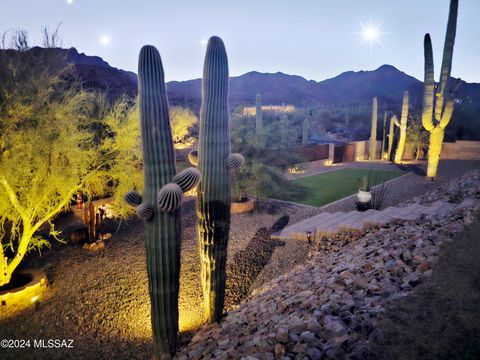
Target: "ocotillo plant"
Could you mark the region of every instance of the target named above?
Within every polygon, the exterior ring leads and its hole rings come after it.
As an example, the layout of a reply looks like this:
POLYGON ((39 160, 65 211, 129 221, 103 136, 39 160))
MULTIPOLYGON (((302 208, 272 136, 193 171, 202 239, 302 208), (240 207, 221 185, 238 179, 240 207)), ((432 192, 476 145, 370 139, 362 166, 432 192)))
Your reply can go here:
POLYGON ((198 165, 202 179, 199 186, 197 205, 197 225, 201 264, 201 274, 204 302, 204 312, 206 321, 212 322, 221 320, 223 310, 226 278, 226 262, 230 223, 231 181, 230 171, 239 167, 243 164, 244 160, 240 154, 233 154, 229 152, 231 147, 228 102, 228 82, 229 76, 227 55, 223 41, 217 36, 209 38, 204 65, 202 85, 202 101, 200 115, 199 146, 198 151, 198 165))
POLYGON ((310 125, 309 124, 309 120, 307 119, 305 119, 303 123, 302 140, 302 145, 306 145, 308 144, 309 130, 310 125))
POLYGON ((444 45, 440 82, 436 88, 435 86, 433 56, 432 45, 430 35, 426 34, 424 40, 425 73, 423 103, 422 122, 423 126, 430 134, 430 142, 428 152, 427 176, 433 179, 436 175, 446 127, 450 121, 454 109, 455 101, 453 93, 456 89, 450 83, 450 76, 451 72, 453 51, 456 32, 456 28, 458 7, 458 0, 451 0, 446 35, 444 45))
POLYGON ((262 95, 258 94, 256 96, 256 126, 255 128, 257 134, 263 130, 263 124, 262 105, 261 96, 262 95))
POLYGON ((377 144, 376 140, 377 136, 377 114, 378 110, 377 99, 378 98, 374 97, 373 102, 371 129, 371 135, 369 141, 369 160, 374 160, 376 157, 376 150, 377 144))
POLYGON ((144 177, 144 186, 143 197, 136 191, 129 191, 125 196, 125 201, 130 205, 137 207, 137 215, 145 221, 145 242, 147 258, 147 267, 151 304, 152 323, 155 352, 159 358, 166 353, 174 353, 177 345, 178 321, 178 303, 181 235, 180 210, 182 194, 197 185, 200 177, 199 171, 194 168, 188 168, 176 175, 175 158, 166 92, 163 68, 159 52, 152 46, 144 46, 140 51, 138 77, 140 118, 144 177))
POLYGON ((408 91, 404 92, 403 100, 401 118, 400 123, 395 116, 394 121, 395 125, 399 127, 400 131, 400 135, 397 147, 395 154, 395 163, 399 164, 402 162, 404 153, 406 140, 407 130, 407 124, 409 109, 409 95, 408 91))
POLYGON ((396 120, 398 122, 396 115, 393 115, 391 119, 390 118, 389 130, 388 139, 388 143, 387 158, 390 162, 391 159, 393 147, 394 133, 395 128, 395 124, 396 120))
POLYGON ((386 155, 385 150, 385 142, 386 132, 386 128, 387 112, 384 113, 383 128, 382 137, 381 154, 381 158, 384 159, 386 155))

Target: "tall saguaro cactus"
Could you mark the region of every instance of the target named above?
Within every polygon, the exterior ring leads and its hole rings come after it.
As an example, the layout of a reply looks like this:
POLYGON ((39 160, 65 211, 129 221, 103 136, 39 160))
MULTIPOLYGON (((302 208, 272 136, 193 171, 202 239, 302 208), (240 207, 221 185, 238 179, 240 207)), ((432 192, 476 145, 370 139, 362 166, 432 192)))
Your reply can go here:
POLYGON ((409 109, 409 95, 408 91, 404 92, 403 100, 401 118, 399 123, 398 118, 394 118, 395 125, 399 127, 400 131, 400 135, 395 156, 395 163, 399 164, 402 162, 405 149, 406 138, 407 132, 407 125, 409 109))
POLYGON ((263 123, 262 104, 261 96, 262 95, 258 94, 256 96, 256 124, 255 130, 257 134, 263 130, 263 123))
POLYGON ((423 126, 430 134, 430 142, 428 152, 427 176, 433 179, 436 175, 446 127, 450 121, 454 109, 455 101, 453 94, 455 87, 450 82, 453 52, 456 30, 458 7, 458 0, 451 0, 446 35, 444 45, 443 56, 440 81, 437 87, 435 87, 433 53, 431 39, 429 33, 425 34, 424 43, 425 69, 422 122, 423 126))
POLYGON ((180 210, 182 193, 196 186, 200 178, 200 172, 194 168, 188 168, 176 175, 175 158, 163 70, 160 54, 155 47, 146 45, 140 51, 138 75, 140 118, 144 176, 144 191, 142 197, 137 191, 130 191, 125 196, 125 200, 128 204, 137 208, 137 215, 145 221, 145 242, 147 257, 147 267, 151 305, 152 323, 155 353, 159 357, 166 353, 174 353, 177 345, 178 321, 178 304, 181 238, 180 210))
POLYGON ((393 115, 391 119, 390 118, 389 131, 388 138, 388 142, 387 159, 390 161, 392 153, 393 148, 394 132, 395 126, 395 122, 398 122, 396 115, 393 115))
POLYGON ((302 140, 302 145, 307 145, 308 143, 309 131, 310 123, 309 125, 309 120, 306 118, 303 123, 302 140))
POLYGON ((227 248, 229 236, 230 221, 231 181, 230 171, 239 167, 243 164, 244 160, 240 154, 231 154, 229 113, 228 106, 228 84, 229 76, 227 55, 223 41, 217 36, 209 38, 204 65, 202 85, 202 102, 200 114, 199 146, 198 153, 198 165, 202 179, 200 183, 198 192, 197 211, 198 221, 197 225, 201 263, 201 274, 204 302, 204 312, 206 321, 212 322, 221 320, 223 310, 226 278, 226 270, 227 248))
POLYGON ((377 122, 378 104, 377 99, 378 98, 374 97, 372 107, 373 107, 372 112, 371 134, 369 141, 369 160, 374 160, 376 157, 376 150, 377 144, 376 140, 377 136, 377 122))
POLYGON ((386 130, 387 112, 385 112, 384 115, 384 117, 382 131, 382 137, 381 154, 381 159, 384 159, 386 154, 385 153, 385 146, 386 130))

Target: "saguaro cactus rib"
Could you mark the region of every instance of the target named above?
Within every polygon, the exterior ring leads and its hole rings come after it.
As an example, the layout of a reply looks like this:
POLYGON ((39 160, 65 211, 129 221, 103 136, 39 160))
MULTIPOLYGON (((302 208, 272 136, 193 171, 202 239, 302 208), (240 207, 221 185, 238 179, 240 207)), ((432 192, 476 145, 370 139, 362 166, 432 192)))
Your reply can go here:
POLYGON ((223 310, 226 276, 226 256, 230 225, 231 180, 229 167, 238 167, 242 161, 239 156, 230 154, 230 129, 228 105, 228 62, 225 47, 222 40, 215 36, 209 39, 204 65, 202 85, 202 102, 200 116, 199 147, 198 152, 198 167, 201 173, 201 180, 199 186, 197 206, 199 250, 201 261, 201 274, 204 302, 205 321, 212 322, 221 320, 223 310))

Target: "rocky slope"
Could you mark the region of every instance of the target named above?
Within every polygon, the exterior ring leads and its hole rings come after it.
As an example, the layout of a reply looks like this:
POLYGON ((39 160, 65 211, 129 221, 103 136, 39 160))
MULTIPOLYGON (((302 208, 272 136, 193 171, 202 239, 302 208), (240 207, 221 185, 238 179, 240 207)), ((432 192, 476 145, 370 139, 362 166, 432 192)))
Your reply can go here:
POLYGON ((249 299, 227 315, 222 323, 206 326, 197 331, 189 343, 178 354, 179 359, 217 358, 222 359, 236 358, 285 359, 291 358, 330 359, 346 358, 351 360, 369 356, 368 345, 382 335, 376 325, 383 315, 387 306, 398 299, 406 297, 434 271, 439 252, 458 233, 478 215, 480 194, 480 173, 476 171, 415 200, 427 204, 440 199, 458 203, 465 199, 473 200, 470 205, 446 214, 409 221, 394 221, 380 228, 366 230, 360 233, 347 233, 324 239, 318 249, 312 252, 309 260, 286 274, 258 289, 249 299))

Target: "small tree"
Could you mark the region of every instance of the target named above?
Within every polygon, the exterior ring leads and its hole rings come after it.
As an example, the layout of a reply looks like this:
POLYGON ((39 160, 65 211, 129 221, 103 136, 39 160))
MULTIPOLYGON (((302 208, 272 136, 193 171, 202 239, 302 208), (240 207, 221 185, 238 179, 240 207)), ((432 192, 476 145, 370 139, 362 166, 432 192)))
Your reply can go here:
POLYGON ((103 110, 97 108, 99 96, 84 91, 76 84, 65 84, 58 75, 37 67, 24 66, 35 62, 28 53, 13 57, 16 64, 6 68, 17 70, 4 73, 9 76, 1 85, 0 112, 0 228, 0 286, 8 284, 13 273, 27 253, 49 245, 49 239, 56 238, 58 234, 52 222, 57 215, 70 204, 74 195, 79 190, 90 196, 102 194, 108 189, 118 188, 123 181, 126 189, 136 182, 135 170, 139 165, 140 158, 135 156, 135 128, 133 124, 136 112, 123 100, 114 106, 103 110), (97 136, 100 131, 105 131, 105 136, 97 136))
POLYGON ((416 118, 411 120, 410 125, 407 129, 407 148, 414 149, 415 153, 415 159, 418 160, 423 149, 428 148, 429 140, 429 136, 428 132, 424 129, 420 119, 416 118))
POLYGON ((175 148, 187 148, 193 145, 195 140, 192 134, 193 131, 198 122, 198 120, 194 113, 190 109, 177 106, 170 108, 171 124, 174 144, 175 148))

